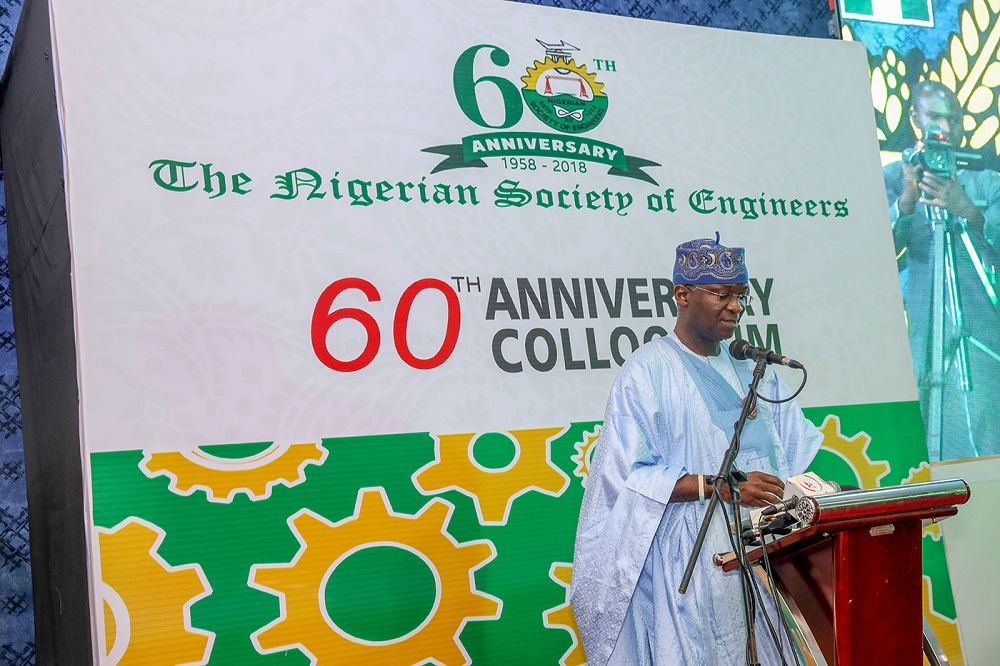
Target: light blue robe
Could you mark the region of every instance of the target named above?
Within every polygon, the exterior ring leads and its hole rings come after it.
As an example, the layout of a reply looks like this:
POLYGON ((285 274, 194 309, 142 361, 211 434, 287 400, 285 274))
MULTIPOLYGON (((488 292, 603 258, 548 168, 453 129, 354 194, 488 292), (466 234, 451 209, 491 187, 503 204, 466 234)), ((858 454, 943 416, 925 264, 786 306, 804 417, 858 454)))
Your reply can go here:
MULTIPOLYGON (((740 412, 742 395, 751 379, 754 362, 733 360, 725 344, 714 364, 730 362, 743 389, 740 395, 704 358, 691 354, 674 335, 641 346, 624 364, 614 384, 586 486, 576 540, 571 601, 589 664, 730 665, 745 663, 745 629, 739 572, 725 573, 711 561, 714 553, 732 551, 722 517, 716 514, 685 596, 677 591, 709 501, 669 503, 676 480, 686 474, 717 474, 740 412)), ((804 417, 795 400, 779 405, 758 402, 759 416, 745 425, 737 467, 744 472, 763 471, 783 479, 804 472, 819 448, 823 435, 804 417)), ((756 631, 761 664, 781 663, 759 611, 756 631)), ((759 394, 771 399, 788 397, 790 390, 770 369, 759 385, 759 394)), ((768 612, 783 644, 788 645, 770 599, 764 593, 768 612)))

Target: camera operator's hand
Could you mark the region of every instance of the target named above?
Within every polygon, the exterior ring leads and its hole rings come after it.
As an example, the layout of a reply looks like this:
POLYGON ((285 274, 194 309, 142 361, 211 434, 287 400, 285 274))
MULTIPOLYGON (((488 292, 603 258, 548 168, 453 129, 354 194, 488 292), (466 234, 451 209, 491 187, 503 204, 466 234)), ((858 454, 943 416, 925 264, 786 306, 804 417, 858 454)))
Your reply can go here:
MULTIPOLYGON (((897 203, 898 212, 902 216, 909 216, 913 215, 916 203, 920 200, 922 192, 919 185, 923 175, 923 170, 921 166, 904 161, 902 164, 903 176, 903 189, 898 198, 897 203)), ((923 143, 918 140, 913 149, 915 152, 919 152, 923 147, 923 143)))
POLYGON ((968 195, 954 173, 947 178, 928 172, 924 172, 918 186, 922 193, 920 202, 925 204, 939 207, 946 210, 953 215, 964 218, 974 229, 982 230, 984 222, 983 214, 968 195))

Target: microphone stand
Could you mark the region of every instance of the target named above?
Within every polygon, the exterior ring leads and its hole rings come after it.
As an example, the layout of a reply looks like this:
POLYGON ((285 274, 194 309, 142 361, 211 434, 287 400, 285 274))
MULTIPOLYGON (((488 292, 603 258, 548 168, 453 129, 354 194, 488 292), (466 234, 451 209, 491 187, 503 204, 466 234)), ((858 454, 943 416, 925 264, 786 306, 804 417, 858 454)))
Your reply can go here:
POLYGON ((757 387, 764 374, 767 362, 765 358, 757 360, 752 379, 742 403, 742 410, 736 423, 730 445, 725 454, 714 484, 710 502, 705 514, 678 590, 679 594, 685 594, 704 543, 715 510, 722 501, 720 486, 720 480, 730 484, 730 498, 733 503, 735 516, 735 525, 727 525, 735 537, 736 553, 741 569, 744 614, 748 634, 747 643, 747 663, 751 666, 759 666, 754 623, 754 614, 751 610, 752 589, 748 589, 749 564, 741 532, 741 516, 739 506, 739 482, 747 477, 734 467, 734 463, 739 452, 741 435, 747 418, 757 403, 757 387))

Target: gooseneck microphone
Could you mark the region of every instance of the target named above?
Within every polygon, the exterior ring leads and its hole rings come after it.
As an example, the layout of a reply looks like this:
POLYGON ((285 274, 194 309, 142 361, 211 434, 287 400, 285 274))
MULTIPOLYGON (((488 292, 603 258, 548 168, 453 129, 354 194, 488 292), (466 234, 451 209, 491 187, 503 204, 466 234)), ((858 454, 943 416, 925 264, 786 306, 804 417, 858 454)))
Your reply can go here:
POLYGON ((758 528, 749 528, 742 531, 741 536, 744 542, 751 546, 760 545, 764 535, 786 536, 791 533, 794 524, 798 522, 798 518, 790 514, 785 513, 767 522, 762 522, 758 528))
POLYGON ((784 512, 795 508, 801 498, 797 496, 795 496, 788 499, 766 507, 761 512, 761 516, 767 516, 776 514, 779 512, 784 512))
POLYGON ((734 340, 729 347, 730 354, 737 360, 752 360, 758 362, 762 360, 769 364, 778 364, 797 369, 804 369, 804 367, 800 362, 778 354, 765 348, 752 346, 745 340, 734 340))

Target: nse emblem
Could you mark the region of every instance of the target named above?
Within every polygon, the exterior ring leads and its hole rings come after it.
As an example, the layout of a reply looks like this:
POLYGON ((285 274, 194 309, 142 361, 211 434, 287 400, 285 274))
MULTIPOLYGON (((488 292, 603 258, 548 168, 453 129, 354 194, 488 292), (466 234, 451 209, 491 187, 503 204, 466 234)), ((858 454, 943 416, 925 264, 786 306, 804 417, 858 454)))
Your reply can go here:
POLYGON ((608 99, 604 91, 604 85, 597 81, 596 75, 589 72, 585 65, 578 65, 571 56, 578 48, 562 40, 557 45, 536 40, 546 50, 546 59, 542 62, 536 61, 520 79, 525 85, 521 92, 526 104, 536 118, 552 128, 565 133, 579 134, 594 129, 605 117, 608 107, 608 99))

